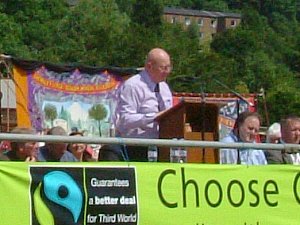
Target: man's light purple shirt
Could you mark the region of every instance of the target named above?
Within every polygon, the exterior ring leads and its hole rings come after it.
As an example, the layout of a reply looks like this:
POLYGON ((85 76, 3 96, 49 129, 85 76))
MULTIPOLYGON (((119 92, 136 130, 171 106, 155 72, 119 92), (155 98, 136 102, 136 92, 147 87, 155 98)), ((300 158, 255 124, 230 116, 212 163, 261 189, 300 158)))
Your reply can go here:
MULTIPOLYGON (((117 135, 121 137, 136 138, 159 138, 159 128, 158 124, 154 120, 158 112, 158 100, 154 91, 156 83, 153 82, 146 71, 143 71, 139 74, 135 75, 124 82, 124 84, 120 87, 119 98, 116 110, 116 120, 115 122, 117 135)), ((171 108, 173 103, 172 98, 172 94, 167 83, 165 82, 159 82, 160 93, 162 98, 166 109, 171 108)))

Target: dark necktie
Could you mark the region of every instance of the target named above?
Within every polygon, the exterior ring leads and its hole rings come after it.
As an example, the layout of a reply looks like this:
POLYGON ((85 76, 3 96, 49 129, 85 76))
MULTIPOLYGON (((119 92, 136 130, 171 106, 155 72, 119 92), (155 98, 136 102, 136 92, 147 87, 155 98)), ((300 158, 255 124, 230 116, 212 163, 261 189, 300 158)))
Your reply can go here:
POLYGON ((164 102, 160 93, 159 83, 157 83, 154 89, 155 94, 158 102, 158 110, 161 111, 165 109, 164 102))

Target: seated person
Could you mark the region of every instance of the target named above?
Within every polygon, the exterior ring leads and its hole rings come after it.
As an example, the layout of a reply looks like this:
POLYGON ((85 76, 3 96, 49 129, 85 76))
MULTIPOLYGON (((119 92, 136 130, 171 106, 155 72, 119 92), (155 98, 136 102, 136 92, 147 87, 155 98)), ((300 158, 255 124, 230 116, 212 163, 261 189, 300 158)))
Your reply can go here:
POLYGON ((268 129, 266 135, 266 143, 279 143, 279 142, 281 138, 281 125, 278 123, 273 123, 268 129))
POLYGON ((5 152, 11 150, 10 142, 6 140, 4 140, 0 142, 0 150, 1 152, 5 152))
POLYGON ((110 144, 106 144, 101 147, 99 151, 98 161, 128 161, 127 150, 125 145, 110 144))
MULTIPOLYGON (((299 144, 300 140, 300 117, 292 115, 289 115, 282 119, 281 118, 280 124, 281 130, 280 128, 281 136, 281 137, 278 143, 281 144, 299 144)), ((299 165, 300 163, 300 155, 298 151, 299 150, 286 149, 288 150, 277 151, 279 150, 267 150, 266 153, 266 157, 268 161, 269 164, 292 164, 299 165)))
MULTIPOLYGON (((71 152, 67 151, 67 144, 63 143, 46 143, 44 147, 43 145, 39 150, 38 155, 38 161, 42 161, 42 162, 46 161, 55 162, 77 162, 78 160, 71 152)), ((67 134, 65 130, 61 127, 57 126, 52 128, 47 132, 47 135, 58 135, 67 136, 67 134)))
MULTIPOLYGON (((3 152, 0 156, 0 160, 7 161, 18 161, 35 162, 37 159, 38 144, 34 141, 23 142, 21 141, 14 141, 10 142, 11 150, 3 152)), ((16 127, 9 133, 18 134, 36 134, 36 131, 32 128, 20 127, 16 127)))
MULTIPOLYGON (((222 139, 221 142, 231 143, 236 142, 241 142, 254 143, 258 133, 260 127, 260 123, 261 119, 259 114, 255 112, 251 112, 247 111, 240 114, 237 119, 234 128, 230 133, 230 134, 222 139)), ((263 165, 267 164, 267 163, 263 150, 245 149, 226 149, 222 148, 220 151, 220 164, 236 164, 259 165, 263 165)))
MULTIPOLYGON (((92 157, 93 155, 93 151, 87 144, 83 143, 71 143, 67 145, 67 150, 73 154, 77 159, 79 161, 87 162, 88 161, 97 161, 92 157)), ((83 136, 83 133, 78 131, 77 131, 70 133, 69 136, 83 136)))

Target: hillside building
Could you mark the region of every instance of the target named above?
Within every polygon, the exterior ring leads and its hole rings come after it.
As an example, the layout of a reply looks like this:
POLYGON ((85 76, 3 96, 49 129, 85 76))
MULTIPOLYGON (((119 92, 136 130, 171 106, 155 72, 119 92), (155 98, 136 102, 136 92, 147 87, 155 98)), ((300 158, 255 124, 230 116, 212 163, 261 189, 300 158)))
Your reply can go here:
POLYGON ((182 9, 175 8, 165 7, 163 16, 166 21, 173 24, 178 23, 183 24, 184 28, 194 23, 198 25, 199 29, 199 37, 201 41, 210 41, 216 33, 222 32, 228 29, 234 28, 238 26, 241 22, 241 15, 236 13, 230 13, 216 12, 200 10, 182 9))

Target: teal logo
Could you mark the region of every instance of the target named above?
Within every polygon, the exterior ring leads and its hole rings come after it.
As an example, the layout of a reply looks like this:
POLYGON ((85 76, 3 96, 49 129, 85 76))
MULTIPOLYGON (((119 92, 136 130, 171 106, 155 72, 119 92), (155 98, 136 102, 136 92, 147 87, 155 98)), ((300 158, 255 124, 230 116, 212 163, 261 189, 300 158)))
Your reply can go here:
POLYGON ((31 197, 31 225, 100 225, 104 224, 123 225, 137 225, 139 220, 138 209, 138 198, 137 194, 135 168, 121 167, 77 167, 67 166, 63 167, 59 166, 36 166, 34 165, 30 167, 31 183, 30 189, 31 197))
POLYGON ((66 222, 69 224, 80 224, 80 216, 82 211, 84 199, 81 188, 79 186, 72 176, 70 176, 67 172, 63 171, 50 171, 52 172, 45 173, 40 181, 37 185, 33 192, 33 208, 35 216, 35 221, 33 221, 33 224, 42 225, 58 225, 63 224, 66 222), (53 216, 61 214, 60 218, 64 218, 64 221, 59 221, 53 216))

